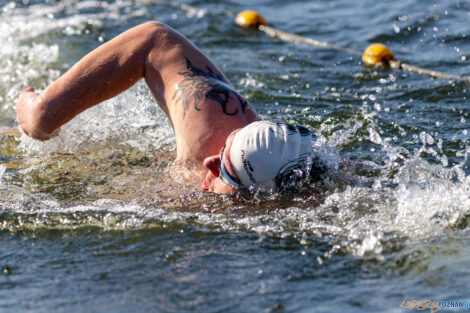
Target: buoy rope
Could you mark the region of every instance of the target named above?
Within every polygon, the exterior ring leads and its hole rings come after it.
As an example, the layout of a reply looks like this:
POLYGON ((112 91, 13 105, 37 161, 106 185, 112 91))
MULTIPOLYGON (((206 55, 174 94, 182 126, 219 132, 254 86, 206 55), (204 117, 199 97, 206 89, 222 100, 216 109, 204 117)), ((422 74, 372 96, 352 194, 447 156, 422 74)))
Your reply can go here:
POLYGON ((268 36, 278 38, 286 42, 297 42, 309 44, 314 46, 327 47, 348 52, 353 54, 362 55, 362 52, 360 51, 337 45, 327 42, 320 41, 310 38, 304 37, 279 30, 266 25, 259 25, 257 29, 267 34, 268 36))
POLYGON ((402 61, 391 60, 390 62, 389 60, 390 66, 390 67, 403 70, 414 72, 425 75, 428 75, 432 77, 448 79, 460 80, 465 81, 470 84, 470 77, 454 75, 452 74, 443 73, 438 71, 430 70, 418 67, 406 63, 400 62, 402 61))

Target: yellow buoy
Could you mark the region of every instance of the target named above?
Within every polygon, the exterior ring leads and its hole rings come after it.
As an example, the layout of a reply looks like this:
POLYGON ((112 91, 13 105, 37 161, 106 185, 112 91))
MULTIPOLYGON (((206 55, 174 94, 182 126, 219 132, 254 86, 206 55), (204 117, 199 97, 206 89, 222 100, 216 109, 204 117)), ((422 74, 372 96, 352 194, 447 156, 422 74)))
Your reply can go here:
POLYGON ((362 57, 363 62, 367 65, 372 66, 380 66, 385 67, 389 66, 389 61, 394 60, 395 58, 393 52, 385 45, 379 43, 375 43, 368 46, 364 51, 362 57))
POLYGON ((248 27, 257 29, 259 25, 262 25, 267 26, 267 24, 265 20, 258 12, 250 10, 240 12, 236 17, 236 20, 235 20, 237 24, 243 27, 248 27))

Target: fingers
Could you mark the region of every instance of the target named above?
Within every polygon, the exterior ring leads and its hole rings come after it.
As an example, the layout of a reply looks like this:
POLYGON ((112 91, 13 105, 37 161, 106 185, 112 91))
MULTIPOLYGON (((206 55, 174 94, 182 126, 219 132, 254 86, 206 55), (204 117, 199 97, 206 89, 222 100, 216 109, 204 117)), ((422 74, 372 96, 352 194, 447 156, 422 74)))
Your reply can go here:
POLYGON ((35 90, 34 87, 30 86, 31 87, 28 87, 22 91, 20 93, 20 97, 23 97, 28 95, 35 94, 35 90))

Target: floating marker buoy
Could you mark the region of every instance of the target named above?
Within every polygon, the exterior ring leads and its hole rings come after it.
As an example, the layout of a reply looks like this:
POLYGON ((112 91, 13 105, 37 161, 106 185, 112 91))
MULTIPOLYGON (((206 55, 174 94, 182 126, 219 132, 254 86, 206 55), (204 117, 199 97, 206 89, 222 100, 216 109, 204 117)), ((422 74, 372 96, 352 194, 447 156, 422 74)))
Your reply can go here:
POLYGON ((362 60, 366 65, 373 66, 377 66, 388 67, 390 61, 395 59, 393 52, 385 45, 379 43, 375 43, 368 46, 364 51, 362 56, 362 60))
POLYGON ((235 20, 237 24, 243 27, 248 27, 252 28, 257 29, 259 25, 267 26, 267 24, 265 20, 258 12, 251 10, 247 10, 241 12, 237 15, 235 20))

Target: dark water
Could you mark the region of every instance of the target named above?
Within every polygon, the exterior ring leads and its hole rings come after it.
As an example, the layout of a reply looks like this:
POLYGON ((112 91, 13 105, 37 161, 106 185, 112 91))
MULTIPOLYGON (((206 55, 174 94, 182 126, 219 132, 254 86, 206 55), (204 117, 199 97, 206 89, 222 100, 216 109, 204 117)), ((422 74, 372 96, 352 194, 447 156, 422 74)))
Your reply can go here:
MULTIPOLYGON (((463 82, 437 79, 402 71, 364 68, 357 56, 340 51, 284 42, 234 25, 234 16, 243 9, 258 9, 273 27, 359 50, 376 41, 388 44, 398 59, 417 66, 457 75, 470 75, 470 1, 219 1, 207 3, 203 1, 166 2, 152 1, 30 1, 0 3, 0 204, 0 312, 406 312, 411 310, 401 307, 403 300, 469 301, 470 215, 470 171, 468 167, 469 85, 463 82), (346 172, 359 178, 357 185, 326 181, 317 190, 290 197, 222 196, 201 193, 196 187, 182 187, 169 178, 174 140, 170 125, 142 82, 127 92, 79 116, 63 128, 59 137, 43 144, 10 131, 15 125, 15 103, 18 92, 30 84, 41 90, 93 48, 130 27, 149 20, 161 20, 188 37, 212 59, 263 117, 297 121, 317 130, 326 147, 334 146, 355 164, 346 172)), ((459 311, 465 308, 451 309, 441 306, 441 311, 459 311)))

